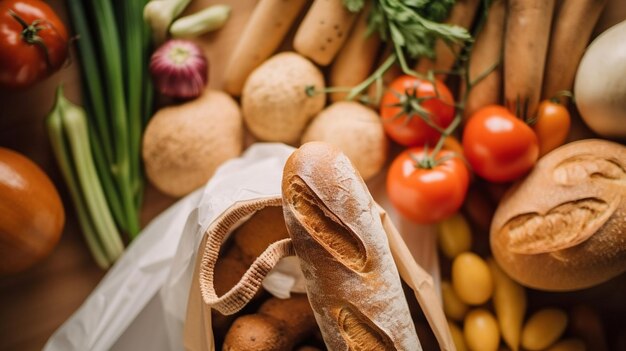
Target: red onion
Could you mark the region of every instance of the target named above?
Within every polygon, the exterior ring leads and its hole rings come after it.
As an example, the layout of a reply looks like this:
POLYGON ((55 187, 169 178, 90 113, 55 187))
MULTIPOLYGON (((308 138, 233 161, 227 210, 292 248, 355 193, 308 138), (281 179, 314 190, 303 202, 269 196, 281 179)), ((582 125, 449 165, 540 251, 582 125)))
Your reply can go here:
POLYGON ((156 89, 164 95, 176 98, 181 98, 185 99, 194 98, 201 94, 208 81, 208 62, 200 47, 191 41, 178 39, 174 39, 168 41, 158 48, 153 54, 150 61, 150 70, 156 89))

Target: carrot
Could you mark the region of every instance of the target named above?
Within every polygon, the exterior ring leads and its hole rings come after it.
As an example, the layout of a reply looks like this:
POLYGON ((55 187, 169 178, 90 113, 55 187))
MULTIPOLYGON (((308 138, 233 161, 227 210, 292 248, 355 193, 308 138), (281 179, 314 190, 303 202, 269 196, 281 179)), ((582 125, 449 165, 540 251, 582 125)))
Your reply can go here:
POLYGON ((555 0, 510 0, 508 4, 508 10, 504 44, 504 92, 506 106, 519 117, 526 119, 534 116, 540 99, 544 68, 546 57, 555 0))
POLYGON ((598 20, 603 9, 606 4, 606 0, 563 0, 555 16, 555 21, 550 39, 548 54, 545 68, 542 95, 542 99, 549 99, 556 96, 559 91, 571 90, 578 65, 590 39, 594 27, 598 20))
MULTIPOLYGON (((374 83, 368 88, 367 95, 371 105, 377 108, 380 102, 378 98, 382 97, 382 95, 385 91, 387 86, 396 78, 400 76, 403 72, 400 66, 394 63, 382 76, 381 85, 374 83)), ((376 67, 378 67, 389 58, 389 56, 395 51, 392 43, 385 48, 385 50, 378 63, 377 61, 376 67)))
MULTIPOLYGON (((464 116, 465 120, 481 107, 492 104, 499 104, 501 99, 502 73, 502 54, 506 9, 506 0, 494 0, 488 10, 488 14, 483 26, 478 34, 470 55, 468 74, 470 82, 479 78, 484 74, 488 74, 473 85, 467 96, 467 100, 465 104, 464 116)), ((462 84, 462 96, 466 85, 462 84)))
POLYGON ((233 95, 240 96, 245 81, 250 73, 264 61, 275 52, 285 37, 293 23, 307 2, 306 0, 260 0, 253 12, 234 50, 224 73, 224 90, 233 95))
MULTIPOLYGON (((297 52, 311 59, 318 64, 324 66, 329 64, 335 57, 341 48, 347 37, 358 15, 349 11, 345 8, 342 0, 315 0, 301 23, 296 33, 293 44, 294 47, 297 52)), ((273 15, 280 16, 282 10, 273 15)))
MULTIPOLYGON (((380 45, 380 40, 377 33, 372 33, 367 37, 368 18, 371 2, 367 2, 364 8, 358 17, 355 25, 349 37, 332 64, 329 77, 331 86, 344 87, 351 87, 357 85, 367 78, 371 71, 380 45)), ((332 101, 337 101, 345 99, 347 93, 340 92, 336 92, 331 94, 332 101)))
MULTIPOLYGON (((434 61, 428 58, 424 58, 418 61, 415 70, 420 73, 424 74, 431 70, 447 72, 451 70, 462 47, 458 46, 451 46, 439 38, 435 44, 435 52, 436 56, 434 61)), ((470 28, 473 22, 480 0, 458 0, 451 9, 446 23, 460 26, 466 29, 470 28)), ((437 75, 438 79, 445 80, 448 74, 442 73, 437 75)))

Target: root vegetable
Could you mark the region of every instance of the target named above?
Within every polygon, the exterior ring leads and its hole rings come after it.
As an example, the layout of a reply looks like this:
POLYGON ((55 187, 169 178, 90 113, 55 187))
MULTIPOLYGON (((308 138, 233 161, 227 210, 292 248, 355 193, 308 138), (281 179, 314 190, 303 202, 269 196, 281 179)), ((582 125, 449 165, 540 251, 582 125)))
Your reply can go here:
POLYGON ((287 299, 271 298, 262 305, 257 313, 240 317, 235 321, 226 335, 223 347, 224 351, 245 351, 249 350, 264 351, 288 351, 293 349, 295 345, 314 332, 317 327, 314 315, 306 295, 297 295, 287 299))
MULTIPOLYGON (((472 87, 467 96, 464 113, 464 118, 466 119, 479 109, 485 106, 501 103, 502 71, 502 52, 505 22, 506 12, 506 0, 495 0, 489 8, 487 18, 481 30, 477 36, 475 43, 470 53, 469 70, 468 74, 470 81, 475 80, 497 64, 498 66, 489 73, 472 87)), ((462 84, 462 89, 466 86, 462 84)))
POLYGON ((344 43, 356 19, 357 14, 349 11, 344 7, 343 0, 315 0, 300 25, 296 33, 293 44, 296 51, 312 60, 316 63, 323 66, 328 65, 332 61, 339 51, 344 43))
POLYGON ((567 323, 567 315, 562 310, 551 308, 547 308, 537 312, 530 317, 523 328, 521 340, 521 344, 525 350, 543 350, 550 346, 559 339, 565 330, 567 323))
POLYGON ((224 80, 223 87, 226 92, 236 96, 241 94, 244 84, 250 73, 274 53, 281 43, 298 15, 302 10, 307 2, 306 0, 261 0, 255 8, 229 60, 224 72, 224 80))
MULTIPOLYGON (((331 67, 329 80, 330 86, 343 87, 352 87, 357 85, 367 78, 372 70, 380 44, 380 36, 376 33, 367 34, 368 26, 368 16, 371 3, 369 1, 360 14, 354 27, 349 37, 336 58, 331 67)), ((344 100, 347 94, 343 92, 335 92, 330 95, 332 101, 337 101, 344 100)))
POLYGON ((300 139, 303 131, 311 118, 323 109, 325 102, 325 94, 317 94, 311 97, 306 94, 306 86, 314 86, 316 91, 324 90, 324 80, 321 71, 307 59, 293 52, 286 52, 275 55, 256 69, 247 80, 242 95, 242 103, 243 115, 248 128, 255 137, 264 141, 272 141, 296 144, 300 139))
POLYGON ((457 256, 452 263, 452 283, 454 290, 461 301, 471 305, 479 305, 485 303, 492 296, 493 290, 493 279, 489 268, 484 260, 479 256, 470 252, 466 252, 457 256))
POLYGON ((157 189, 170 196, 182 196, 205 184, 211 177, 218 166, 227 160, 239 156, 243 148, 243 125, 240 111, 235 101, 225 93, 213 90, 206 90, 201 96, 187 103, 164 108, 158 111, 147 126, 143 141, 143 158, 148 179, 157 189))
POLYGON ((338 147, 352 162, 364 180, 369 179, 378 173, 385 164, 388 146, 381 120, 374 111, 356 102, 343 101, 332 104, 315 117, 303 135, 302 143, 313 141, 325 141, 338 147))
MULTIPOLYGON (((435 45, 435 59, 424 58, 420 60, 416 66, 415 71, 422 73, 426 73, 430 70, 445 72, 450 71, 453 67, 457 59, 458 54, 462 47, 458 45, 452 46, 439 38, 435 45)), ((476 12, 481 1, 477 0, 458 0, 451 9, 446 23, 459 26, 468 30, 472 25, 476 12)), ((435 76, 443 81, 447 78, 447 73, 440 73, 435 76)))
POLYGON ((549 99, 556 96, 558 92, 566 90, 571 91, 578 65, 585 51, 594 28, 606 3, 606 0, 563 0, 560 5, 555 16, 555 22, 553 26, 545 69, 542 93, 543 99, 549 99))
POLYGON ((496 320, 492 313, 482 308, 472 310, 468 313, 464 321, 464 333, 466 344, 468 349, 474 351, 497 351, 500 341, 500 334, 496 320))
POLYGON ((524 288, 506 275, 492 258, 488 262, 494 281, 493 305, 504 342, 514 351, 519 350, 520 340, 526 307, 526 296, 524 288))
POLYGON ((507 22, 504 43, 504 92, 507 108, 519 117, 524 119, 533 117, 535 113, 540 100, 544 69, 544 64, 546 60, 549 37, 555 0, 509 0, 508 5, 507 22))

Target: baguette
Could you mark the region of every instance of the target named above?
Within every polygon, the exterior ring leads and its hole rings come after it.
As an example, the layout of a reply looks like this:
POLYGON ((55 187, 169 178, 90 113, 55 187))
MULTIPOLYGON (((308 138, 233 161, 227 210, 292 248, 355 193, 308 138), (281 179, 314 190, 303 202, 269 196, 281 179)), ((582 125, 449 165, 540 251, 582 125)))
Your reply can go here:
POLYGON ((592 139, 573 142, 560 147, 541 158, 529 175, 510 189, 504 197, 495 213, 491 228, 490 239, 492 251, 496 260, 509 276, 524 285, 537 289, 559 291, 583 289, 604 282, 626 270, 626 147, 612 142, 592 139))
POLYGON ((394 263, 378 210, 365 184, 346 156, 330 144, 319 142, 311 142, 303 145, 290 156, 285 165, 282 184, 283 208, 286 224, 305 277, 307 294, 326 345, 331 350, 422 350, 415 329, 402 288, 397 268, 394 263))
POLYGON ((347 10, 344 6, 342 0, 316 0, 307 12, 296 33, 293 44, 295 50, 302 55, 309 58, 321 66, 325 66, 331 63, 343 45, 358 15, 347 10))
POLYGON ((245 82, 250 73, 275 52, 285 37, 293 23, 306 4, 307 0, 260 0, 246 26, 229 60, 224 72, 224 78, 223 89, 232 95, 237 96, 241 94, 245 82))

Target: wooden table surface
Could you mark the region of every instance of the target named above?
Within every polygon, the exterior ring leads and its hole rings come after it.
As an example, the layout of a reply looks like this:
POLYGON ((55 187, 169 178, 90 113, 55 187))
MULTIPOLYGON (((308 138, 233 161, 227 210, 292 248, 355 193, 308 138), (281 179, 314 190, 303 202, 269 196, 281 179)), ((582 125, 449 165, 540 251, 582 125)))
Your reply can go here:
MULTIPOLYGON (((65 204, 67 219, 61 240, 51 255, 38 265, 22 273, 11 276, 0 277, 0 350, 39 350, 50 336, 81 304, 106 273, 96 266, 90 256, 76 222, 67 192, 53 159, 43 124, 44 118, 53 105, 54 91, 58 84, 63 83, 69 98, 74 101, 80 101, 80 83, 77 65, 75 59, 70 66, 41 83, 28 90, 16 92, 0 92, 0 146, 16 150, 26 155, 42 167, 57 185, 65 204)), ((251 0, 226 1, 194 0, 189 11, 214 3, 232 3, 233 15, 227 25, 218 34, 205 35, 201 38, 210 62, 210 85, 220 87, 220 72, 255 2, 251 0)), ((142 212, 142 223, 145 223, 173 203, 174 199, 169 198, 148 187, 142 212)), ((619 18, 626 18, 626 3, 622 0, 612 0, 610 8, 603 16, 602 28, 605 28, 619 18)), ((602 289, 589 295, 592 300, 599 296, 612 303, 626 292, 626 284, 621 283, 618 298, 602 289)), ((69 23, 62 0, 51 0, 50 3, 65 22, 69 23)), ((617 314, 617 321, 626 314, 617 314)))

